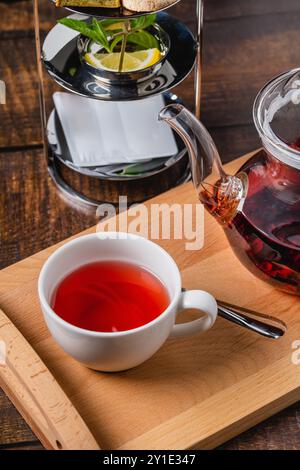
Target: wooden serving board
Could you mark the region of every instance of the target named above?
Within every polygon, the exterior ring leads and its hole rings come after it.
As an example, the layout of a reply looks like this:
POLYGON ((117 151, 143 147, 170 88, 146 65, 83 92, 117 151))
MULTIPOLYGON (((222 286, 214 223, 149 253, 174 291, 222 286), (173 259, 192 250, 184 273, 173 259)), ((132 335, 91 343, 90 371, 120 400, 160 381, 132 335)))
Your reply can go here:
MULTIPOLYGON (((37 378, 35 364, 29 345, 20 347, 22 340, 8 321, 0 323, 0 340, 5 338, 10 347, 7 352, 9 361, 18 371, 10 381, 7 366, 0 366, 0 376, 4 389, 47 448, 55 448, 54 440, 56 431, 64 447, 96 448, 94 437, 101 449, 164 449, 213 448, 300 399, 300 367, 292 363, 293 342, 300 339, 300 321, 299 298, 280 293, 256 278, 245 269, 234 256, 221 229, 210 216, 205 217, 205 247, 199 251, 185 251, 183 241, 175 240, 158 242, 175 258, 181 269, 185 288, 201 288, 209 291, 219 299, 276 316, 288 325, 286 336, 277 341, 265 339, 219 318, 213 329, 202 336, 168 341, 154 357, 136 369, 116 374, 98 373, 85 368, 66 355, 51 337, 43 321, 37 295, 37 279, 42 264, 57 247, 52 247, 2 271, 0 275, 0 307, 32 346, 44 364, 43 368, 46 379, 42 382, 31 382, 37 378), (38 405, 33 409, 17 390, 18 386, 24 389, 24 382, 38 405), (51 426, 42 426, 41 414, 51 426), (23 360, 22 347, 26 352, 29 360, 23 360), (51 372, 57 382, 55 388, 52 383, 51 372), (57 403, 52 397, 58 393, 57 403), (60 414, 63 405, 65 412, 60 414), (18 367, 22 358, 22 367, 18 367)), ((155 203, 197 203, 196 196, 190 183, 155 198, 155 203)), ((228 170, 235 171, 240 167, 244 158, 230 164, 228 170)))

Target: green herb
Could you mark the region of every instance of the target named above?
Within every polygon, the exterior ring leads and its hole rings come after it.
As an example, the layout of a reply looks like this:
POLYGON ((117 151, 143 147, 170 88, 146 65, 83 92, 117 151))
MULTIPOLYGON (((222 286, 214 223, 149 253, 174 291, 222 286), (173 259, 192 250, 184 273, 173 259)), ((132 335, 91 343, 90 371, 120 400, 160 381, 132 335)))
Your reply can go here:
POLYGON ((112 53, 121 42, 121 49, 119 71, 123 71, 122 70, 127 43, 135 44, 136 45, 143 49, 159 48, 159 41, 148 31, 145 30, 155 24, 157 17, 155 13, 150 15, 143 16, 130 20, 105 20, 99 21, 94 18, 90 24, 81 20, 77 20, 69 18, 65 18, 58 20, 59 23, 74 30, 91 39, 105 49, 107 53, 112 53), (115 29, 111 26, 116 25, 115 29), (119 27, 122 23, 122 28, 119 27))
POLYGON ((73 77, 74 77, 77 71, 77 68, 75 67, 71 67, 69 70, 69 74, 73 77))
POLYGON ((92 25, 93 30, 94 30, 98 37, 100 42, 108 53, 111 52, 110 46, 109 43, 106 32, 103 28, 100 22, 93 18, 92 25))
POLYGON ((156 14, 151 14, 149 15, 141 16, 136 19, 131 20, 131 28, 134 29, 145 29, 151 26, 156 22, 157 16, 156 14))
POLYGON ((141 176, 146 173, 152 172, 152 171, 156 170, 156 171, 164 167, 168 159, 164 157, 163 158, 152 160, 147 162, 130 164, 125 167, 121 170, 114 172, 117 174, 121 176, 141 176))
MULTIPOLYGON (((159 43, 157 39, 150 33, 146 31, 141 31, 139 32, 130 32, 127 37, 127 42, 138 46, 142 49, 147 49, 158 48, 159 50, 159 43)), ((117 45, 121 42, 122 42, 122 37, 121 35, 116 37, 115 38, 111 44, 111 49, 114 50, 117 45)))
POLYGON ((59 23, 72 29, 81 33, 82 35, 87 37, 102 45, 101 40, 97 34, 91 26, 85 22, 84 21, 76 20, 69 18, 64 18, 57 21, 59 22, 59 23))
POLYGON ((157 48, 159 49, 159 43, 157 39, 150 33, 147 31, 140 30, 142 31, 137 32, 133 32, 129 33, 127 40, 129 42, 137 45, 144 49, 148 49, 157 48))

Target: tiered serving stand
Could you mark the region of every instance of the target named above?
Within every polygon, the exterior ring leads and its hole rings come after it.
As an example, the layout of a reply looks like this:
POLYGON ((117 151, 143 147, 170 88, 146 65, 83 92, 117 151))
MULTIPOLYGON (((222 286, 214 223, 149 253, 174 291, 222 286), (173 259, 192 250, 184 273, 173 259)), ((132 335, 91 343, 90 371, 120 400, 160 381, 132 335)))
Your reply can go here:
MULTIPOLYGON (((148 165, 146 171, 141 174, 128 176, 120 174, 114 174, 111 168, 78 166, 73 163, 59 119, 53 105, 52 97, 47 96, 49 87, 46 83, 44 75, 45 70, 55 82, 69 92, 88 98, 112 102, 143 100, 146 107, 148 98, 162 93, 165 104, 181 101, 171 90, 186 78, 195 67, 195 115, 200 117, 202 54, 203 0, 197 0, 196 8, 197 24, 197 34, 196 38, 183 23, 166 12, 162 11, 157 12, 157 22, 169 35, 171 42, 170 50, 162 67, 149 80, 123 85, 106 84, 88 72, 81 64, 77 47, 78 37, 70 36, 70 29, 56 24, 42 39, 42 27, 46 20, 40 21, 44 11, 42 3, 51 2, 56 13, 63 16, 76 15, 76 19, 88 19, 92 17, 105 18, 128 19, 148 13, 135 13, 119 9, 69 7, 71 8, 56 8, 53 0, 34 0, 35 31, 42 125, 45 150, 48 168, 55 183, 63 193, 78 201, 94 205, 104 202, 117 203, 119 195, 127 195, 129 203, 139 202, 167 190, 189 178, 189 168, 187 152, 183 142, 176 136, 178 153, 162 160, 161 168, 156 163, 153 169, 148 165)), ((181 0, 176 0, 171 7, 181 0)))

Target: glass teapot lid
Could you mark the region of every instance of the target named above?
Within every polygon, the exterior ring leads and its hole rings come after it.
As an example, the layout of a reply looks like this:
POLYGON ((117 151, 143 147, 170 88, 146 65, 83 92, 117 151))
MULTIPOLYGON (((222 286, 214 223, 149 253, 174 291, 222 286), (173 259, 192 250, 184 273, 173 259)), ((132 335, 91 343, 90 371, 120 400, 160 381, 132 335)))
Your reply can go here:
POLYGON ((254 106, 254 121, 263 143, 265 149, 280 161, 296 169, 300 169, 300 68, 296 68, 277 77, 270 82, 261 90, 256 99, 254 106))

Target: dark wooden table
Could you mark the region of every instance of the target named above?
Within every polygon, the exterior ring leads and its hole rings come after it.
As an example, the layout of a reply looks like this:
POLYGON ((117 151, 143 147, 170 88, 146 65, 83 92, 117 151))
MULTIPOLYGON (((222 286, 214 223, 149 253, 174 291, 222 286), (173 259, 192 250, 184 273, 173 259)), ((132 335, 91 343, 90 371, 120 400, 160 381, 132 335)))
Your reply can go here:
MULTIPOLYGON (((0 213, 1 252, 0 261, 2 268, 18 261, 92 225, 96 222, 94 211, 80 212, 59 196, 48 175, 43 156, 39 112, 32 12, 31 0, 0 0, 1 29, 0 34, 0 79, 5 81, 7 88, 7 104, 0 106, 0 213)), ((274 75, 291 68, 299 66, 300 50, 299 34, 300 14, 300 0, 206 0, 205 20, 204 79, 202 117, 216 141, 224 162, 229 161, 259 146, 259 142, 252 122, 252 103, 259 88, 274 75)), ((300 449, 300 403, 224 445, 222 449, 300 449)), ((21 449, 40 449, 41 445, 5 395, 0 390, 0 448, 21 449)), ((184 0, 174 8, 174 13, 194 29, 194 0, 184 0)), ((193 102, 193 86, 191 77, 176 90, 190 107, 193 102)), ((49 29, 53 20, 53 5, 44 0, 49 13, 42 25, 43 30, 49 29)))

